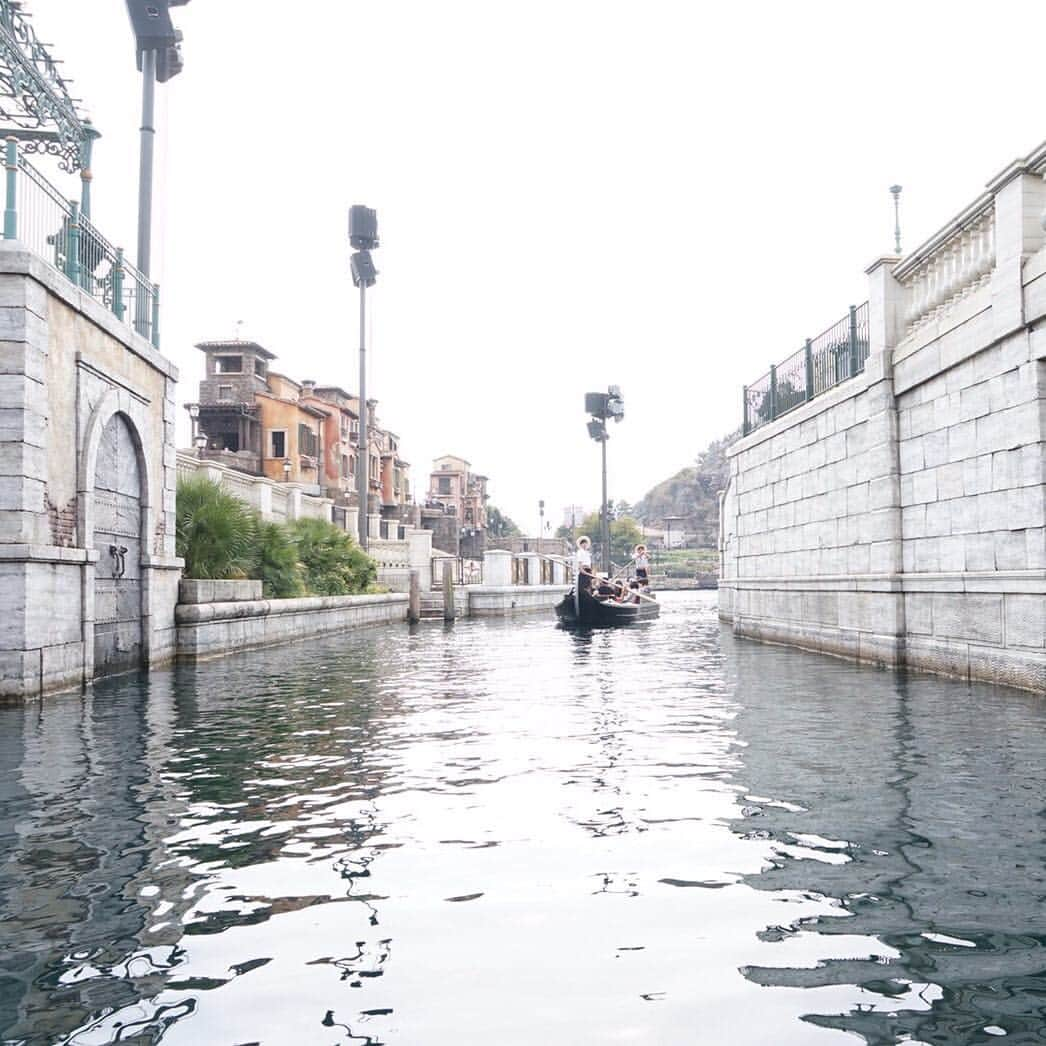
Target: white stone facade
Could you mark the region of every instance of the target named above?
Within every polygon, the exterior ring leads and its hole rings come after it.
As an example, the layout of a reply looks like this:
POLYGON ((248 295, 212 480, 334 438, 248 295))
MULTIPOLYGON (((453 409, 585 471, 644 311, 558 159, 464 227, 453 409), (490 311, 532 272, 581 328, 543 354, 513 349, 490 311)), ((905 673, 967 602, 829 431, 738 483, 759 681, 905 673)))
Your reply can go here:
POLYGON ((870 268, 870 355, 865 371, 749 435, 731 447, 731 482, 722 503, 720 611, 737 633, 885 664, 901 665, 1046 691, 1046 231, 1046 145, 994 178, 986 193, 937 235, 905 259, 883 258, 870 268))
POLYGON ((143 665, 156 665, 174 656, 174 613, 181 562, 174 557, 174 498, 175 494, 174 407, 175 367, 145 340, 16 241, 0 242, 0 699, 15 699, 88 682, 95 674, 96 622, 115 615, 116 591, 101 589, 96 607, 96 579, 127 577, 136 604, 122 615, 137 618, 135 649, 143 665), (116 431, 115 418, 133 457, 122 478, 137 477, 138 490, 122 500, 117 521, 115 499, 103 515, 95 488, 103 441, 116 431), (125 532, 133 524, 132 552, 110 557, 103 535, 107 526, 125 532))

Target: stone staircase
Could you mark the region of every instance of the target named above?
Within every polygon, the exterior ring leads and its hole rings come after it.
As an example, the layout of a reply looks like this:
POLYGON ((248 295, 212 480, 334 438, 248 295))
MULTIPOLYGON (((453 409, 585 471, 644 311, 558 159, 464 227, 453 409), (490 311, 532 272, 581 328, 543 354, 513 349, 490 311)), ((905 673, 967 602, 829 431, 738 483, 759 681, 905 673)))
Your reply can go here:
POLYGON ((420 596, 420 618, 422 621, 427 620, 443 620, 444 604, 442 592, 422 592, 420 596))

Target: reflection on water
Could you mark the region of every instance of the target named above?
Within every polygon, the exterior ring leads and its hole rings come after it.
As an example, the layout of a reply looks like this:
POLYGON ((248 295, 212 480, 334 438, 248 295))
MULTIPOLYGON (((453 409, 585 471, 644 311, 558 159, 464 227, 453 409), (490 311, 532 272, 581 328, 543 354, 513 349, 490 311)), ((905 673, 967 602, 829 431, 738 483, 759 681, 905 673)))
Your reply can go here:
POLYGON ((736 641, 715 622, 714 595, 668 594, 660 621, 623 632, 568 633, 543 618, 371 631, 99 686, 93 693, 0 712, 0 1044, 464 1043, 923 1043, 1046 1042, 1046 822, 1046 705, 1030 695, 865 669, 799 652, 736 641))

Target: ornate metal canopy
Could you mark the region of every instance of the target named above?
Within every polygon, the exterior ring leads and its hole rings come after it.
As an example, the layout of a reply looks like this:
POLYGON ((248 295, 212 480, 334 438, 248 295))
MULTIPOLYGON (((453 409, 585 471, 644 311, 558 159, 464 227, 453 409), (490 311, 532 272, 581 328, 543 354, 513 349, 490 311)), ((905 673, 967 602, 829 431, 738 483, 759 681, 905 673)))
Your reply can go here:
POLYGON ((58 65, 38 38, 21 0, 0 0, 0 136, 13 136, 19 139, 25 152, 45 153, 57 157, 62 170, 73 172, 89 165, 90 143, 98 134, 79 113, 58 65))

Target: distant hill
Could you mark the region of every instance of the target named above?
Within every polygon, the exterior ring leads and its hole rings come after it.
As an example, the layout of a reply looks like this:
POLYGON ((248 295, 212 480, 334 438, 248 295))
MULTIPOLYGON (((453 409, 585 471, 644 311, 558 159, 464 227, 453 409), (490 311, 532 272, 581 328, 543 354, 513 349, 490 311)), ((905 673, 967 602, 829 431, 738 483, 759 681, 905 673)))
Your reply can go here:
POLYGON ((716 548, 718 541, 718 492, 725 489, 728 476, 728 464, 725 454, 726 449, 741 433, 735 432, 720 440, 714 441, 698 455, 695 465, 686 467, 654 487, 633 507, 633 515, 641 522, 652 527, 662 527, 665 516, 682 516, 687 534, 696 535, 698 547, 716 548))

